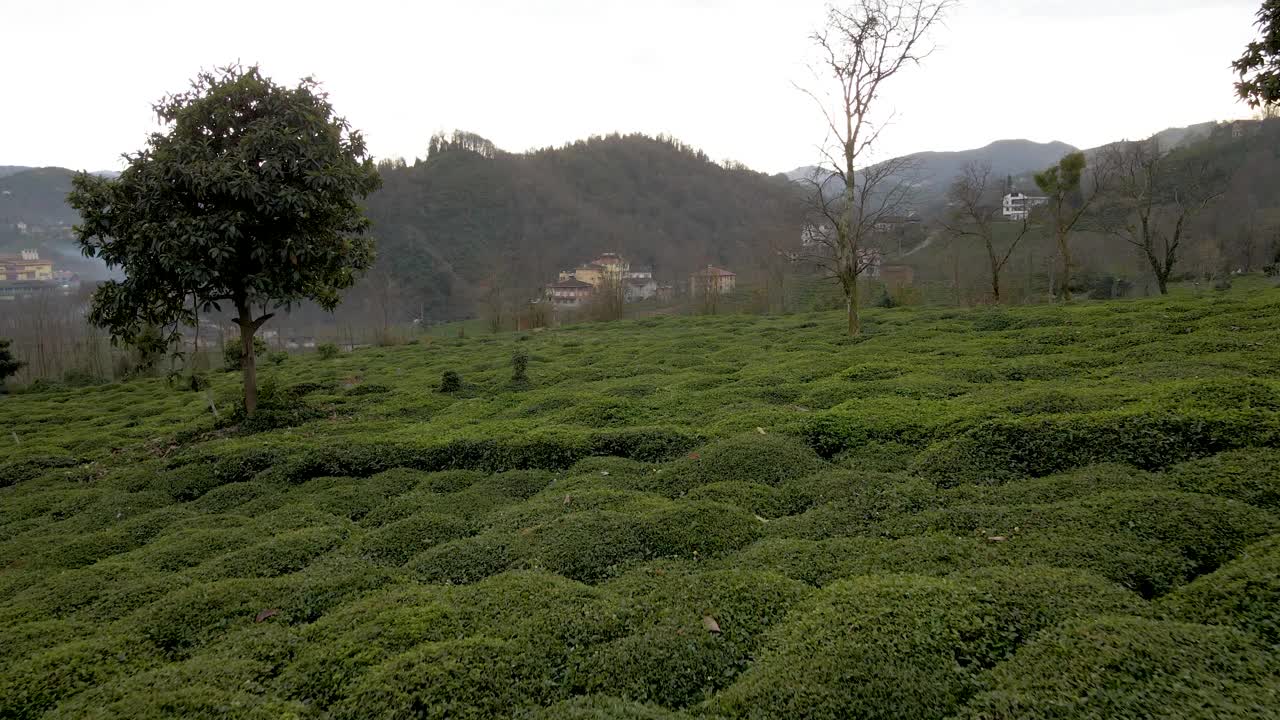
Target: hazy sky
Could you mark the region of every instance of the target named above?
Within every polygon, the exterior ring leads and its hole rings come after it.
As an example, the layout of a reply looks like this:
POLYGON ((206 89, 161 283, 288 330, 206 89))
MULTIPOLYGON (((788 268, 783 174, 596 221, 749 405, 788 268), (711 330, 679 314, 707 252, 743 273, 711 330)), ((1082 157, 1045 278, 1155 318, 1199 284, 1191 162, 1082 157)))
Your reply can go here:
MULTIPOLYGON (((60 165, 80 169, 119 168, 119 153, 137 149, 156 126, 150 104, 167 92, 182 90, 196 70, 236 60, 258 64, 280 82, 311 74, 325 83, 338 110, 363 130, 376 156, 423 156, 431 132, 458 127, 478 132, 506 150, 519 151, 615 131, 672 134, 720 159, 734 159, 771 173, 815 162, 824 126, 813 103, 792 86, 814 82, 806 65, 813 55, 806 36, 821 22, 823 0, 449 0, 330 2, 138 0, 0 0, 0 68, 0 165, 60 165)), ((923 66, 895 79, 882 100, 896 112, 877 155, 977 147, 998 138, 1060 140, 1083 147, 1150 134, 1166 127, 1249 115, 1234 98, 1229 64, 1254 36, 1253 17, 1261 0, 966 0, 936 35, 937 51, 923 66)))

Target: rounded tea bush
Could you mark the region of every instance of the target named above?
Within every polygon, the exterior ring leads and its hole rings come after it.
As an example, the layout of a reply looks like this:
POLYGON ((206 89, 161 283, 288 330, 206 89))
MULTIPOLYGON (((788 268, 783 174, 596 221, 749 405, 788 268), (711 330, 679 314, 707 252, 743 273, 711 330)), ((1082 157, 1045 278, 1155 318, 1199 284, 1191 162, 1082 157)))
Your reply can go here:
POLYGON ((1072 616, 1128 603, 1126 595, 1087 575, 1048 569, 1012 571, 1000 577, 929 578, 909 575, 867 576, 836 582, 793 608, 787 619, 772 632, 758 661, 713 700, 712 708, 723 714, 748 717, 869 718, 944 717, 956 711, 972 691, 982 672, 1006 657, 1018 644, 1038 631, 1072 616))
POLYGON ((414 556, 433 546, 471 535, 471 526, 466 521, 453 516, 426 512, 422 512, 370 531, 355 543, 353 551, 362 557, 381 565, 400 566, 414 556))
POLYGON ((513 564, 512 546, 517 544, 516 533, 498 532, 489 532, 436 545, 414 556, 406 566, 410 573, 421 582, 439 584, 465 584, 472 583, 502 572, 513 564))
POLYGON ((1280 449, 1268 448, 1250 448, 1222 453, 1210 457, 1179 464, 1167 470, 1165 476, 1172 485, 1187 491, 1232 498, 1260 507, 1280 511, 1280 482, 1275 481, 1280 475, 1280 449))
POLYGON ((679 472, 688 478, 689 487, 725 481, 747 482, 776 486, 788 480, 803 477, 829 467, 804 442, 796 438, 772 433, 765 435, 753 433, 718 441, 704 446, 681 461, 679 472))
POLYGON ((345 699, 335 705, 331 714, 335 720, 353 720, 371 717, 408 717, 428 719, 478 720, 504 716, 522 708, 542 705, 553 697, 553 688, 539 663, 522 644, 479 637, 457 640, 425 643, 374 668, 354 683, 345 699))
POLYGON ((1255 633, 1268 642, 1280 646, 1280 536, 1273 537, 1248 547, 1234 560, 1212 573, 1199 578, 1162 599, 1161 610, 1177 619, 1191 622, 1233 626, 1255 633))
POLYGON ((1250 636, 1235 629, 1124 617, 1075 620, 1051 630, 1024 647, 984 679, 985 690, 969 701, 956 717, 974 720, 1062 720, 1077 718, 1148 718, 1210 719, 1274 717, 1280 685, 1280 661, 1275 653, 1266 651, 1250 636))

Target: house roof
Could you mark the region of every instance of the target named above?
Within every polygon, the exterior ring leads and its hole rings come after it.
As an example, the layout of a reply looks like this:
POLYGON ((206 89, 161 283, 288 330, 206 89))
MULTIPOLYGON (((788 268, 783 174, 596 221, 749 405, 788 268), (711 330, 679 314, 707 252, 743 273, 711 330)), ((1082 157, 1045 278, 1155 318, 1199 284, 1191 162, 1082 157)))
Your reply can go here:
POLYGON ((736 273, 720 268, 709 265, 704 269, 693 274, 706 277, 719 276, 736 276, 736 273))
POLYGON ((595 288, 592 284, 581 281, 574 278, 569 278, 569 279, 561 281, 548 285, 548 288, 559 289, 586 289, 595 288))

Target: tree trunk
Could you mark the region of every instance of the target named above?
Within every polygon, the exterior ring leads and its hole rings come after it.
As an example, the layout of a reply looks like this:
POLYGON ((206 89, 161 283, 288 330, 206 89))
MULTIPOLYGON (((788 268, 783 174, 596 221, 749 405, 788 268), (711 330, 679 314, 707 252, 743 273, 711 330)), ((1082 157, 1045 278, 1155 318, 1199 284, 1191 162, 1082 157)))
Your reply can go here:
POLYGON ((859 305, 857 277, 855 276, 852 281, 847 299, 847 323, 848 321, 847 333, 849 337, 855 337, 860 335, 861 330, 859 312, 859 305))
POLYGON ((252 317, 248 306, 246 302, 238 307, 239 315, 237 321, 241 331, 242 355, 241 359, 244 391, 244 404, 246 415, 251 416, 255 413, 257 405, 256 370, 256 363, 254 341, 257 327, 252 317))
POLYGON ((1071 256, 1066 233, 1059 232, 1058 238, 1059 252, 1062 263, 1060 284, 1061 292, 1061 297, 1064 302, 1068 302, 1072 299, 1070 286, 1071 280, 1071 256))

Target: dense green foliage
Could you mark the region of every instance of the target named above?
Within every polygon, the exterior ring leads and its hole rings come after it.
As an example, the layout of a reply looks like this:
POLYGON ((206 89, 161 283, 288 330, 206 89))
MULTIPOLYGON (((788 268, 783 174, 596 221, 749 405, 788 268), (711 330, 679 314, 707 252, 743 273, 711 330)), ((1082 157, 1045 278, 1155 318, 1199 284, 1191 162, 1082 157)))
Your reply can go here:
POLYGON ((22 392, 0 402, 0 598, 0 717, 623 718, 1253 718, 1277 716, 1280 578, 1280 365, 1277 291, 1243 282, 1226 294, 999 310, 869 309, 863 338, 844 339, 840 312, 774 317, 669 317, 357 350, 326 359, 303 355, 269 370, 262 413, 244 418, 233 377, 214 375, 210 396, 173 389, 161 379, 22 392), (467 381, 442 394, 440 376, 458 367, 467 381), (529 382, 512 382, 516 355, 526 354, 529 382))
POLYGON ((1242 56, 1232 63, 1233 69, 1240 75, 1240 80, 1236 85, 1238 96, 1254 107, 1277 105, 1280 101, 1280 0, 1263 0, 1257 15, 1257 24, 1261 36, 1247 46, 1242 56))
POLYGON ((309 300, 330 311, 339 303, 340 295, 373 261, 373 244, 361 202, 381 183, 361 135, 338 116, 317 83, 308 78, 291 88, 278 85, 254 67, 233 66, 198 75, 187 92, 167 96, 153 107, 166 132, 151 134, 144 150, 125 156, 129 164, 119 178, 111 179, 80 173, 67 200, 81 215, 75 230, 82 252, 124 272, 124 279, 106 281, 95 290, 88 319, 130 344, 145 330, 194 325, 197 312, 230 307, 240 328, 246 410, 251 414, 257 406, 253 335, 272 315, 267 309, 309 300))
POLYGON ((2 386, 5 380, 9 377, 15 374, 25 365, 14 358, 10 350, 11 341, 6 339, 0 339, 0 386, 2 386))
POLYGON ((380 262, 406 300, 406 308, 423 308, 431 318, 466 316, 474 312, 481 293, 490 288, 513 294, 553 281, 557 273, 608 250, 619 252, 637 265, 651 265, 660 283, 686 283, 690 272, 710 262, 743 271, 756 263, 768 237, 795 236, 800 225, 796 192, 789 181, 738 167, 725 167, 675 139, 638 135, 595 137, 559 147, 518 154, 495 150, 487 140, 461 132, 457 142, 434 140, 428 157, 408 165, 389 163, 380 166, 384 187, 369 198, 369 214, 377 228, 380 262))

